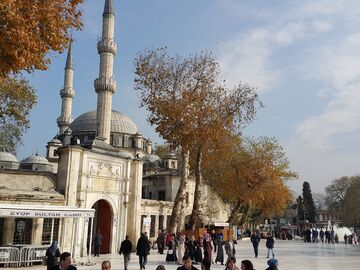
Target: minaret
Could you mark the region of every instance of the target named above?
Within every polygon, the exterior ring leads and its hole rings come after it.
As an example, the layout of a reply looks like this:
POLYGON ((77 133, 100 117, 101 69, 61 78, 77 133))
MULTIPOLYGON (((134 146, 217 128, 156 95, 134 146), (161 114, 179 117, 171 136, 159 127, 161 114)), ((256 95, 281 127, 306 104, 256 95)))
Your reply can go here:
POLYGON ((57 122, 59 129, 59 134, 62 135, 69 126, 72 121, 72 101, 75 94, 73 87, 73 63, 72 58, 71 39, 70 41, 65 68, 64 85, 63 89, 61 89, 60 94, 62 100, 61 113, 60 117, 57 118, 57 122))
POLYGON ((105 142, 109 143, 110 135, 112 101, 112 97, 116 90, 116 82, 113 76, 113 63, 116 52, 116 44, 114 40, 114 15, 113 0, 106 0, 103 13, 103 20, 102 37, 100 41, 98 42, 97 47, 100 58, 99 77, 94 82, 95 90, 98 95, 97 104, 97 137, 104 139, 105 142))

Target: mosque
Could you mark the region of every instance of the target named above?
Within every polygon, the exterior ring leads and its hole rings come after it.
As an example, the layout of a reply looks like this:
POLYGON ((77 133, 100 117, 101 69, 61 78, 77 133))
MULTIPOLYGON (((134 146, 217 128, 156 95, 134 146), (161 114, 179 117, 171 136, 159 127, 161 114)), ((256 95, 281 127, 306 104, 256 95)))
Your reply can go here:
MULTIPOLYGON (((57 120, 59 131, 57 136, 47 143, 47 154, 45 158, 35 154, 19 162, 15 156, 4 151, 0 153, 0 245, 19 245, 23 244, 48 245, 53 240, 57 240, 62 251, 70 251, 74 258, 87 256, 92 244, 92 236, 99 230, 103 236, 101 253, 117 253, 121 242, 127 234, 134 243, 142 230, 148 230, 150 238, 155 237, 157 230, 167 228, 180 178, 178 156, 174 153, 169 153, 161 157, 152 154, 152 142, 144 138, 136 124, 128 117, 120 112, 112 110, 112 97, 116 91, 116 82, 113 75, 113 63, 117 48, 114 38, 114 8, 112 0, 105 0, 103 15, 102 37, 96 45, 100 58, 99 77, 93 82, 97 98, 97 110, 83 113, 72 121, 72 103, 75 93, 73 86, 74 72, 71 45, 68 51, 65 68, 64 85, 60 92, 61 100, 61 113, 57 120)), ((230 209, 210 187, 204 186, 203 191, 207 200, 204 206, 208 215, 203 218, 204 222, 219 221, 226 221, 230 209)), ((195 183, 191 180, 188 188, 187 199, 187 207, 184 211, 185 216, 190 215, 195 183)))

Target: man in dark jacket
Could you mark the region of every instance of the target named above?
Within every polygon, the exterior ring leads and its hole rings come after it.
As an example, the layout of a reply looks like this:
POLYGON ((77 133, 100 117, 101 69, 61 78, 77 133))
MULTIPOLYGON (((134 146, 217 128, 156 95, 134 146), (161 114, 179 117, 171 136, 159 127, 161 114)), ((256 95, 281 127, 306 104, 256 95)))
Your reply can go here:
POLYGON ((273 236, 269 233, 268 233, 266 242, 267 252, 267 258, 269 258, 270 250, 272 253, 272 258, 274 258, 274 254, 273 250, 274 246, 274 240, 273 236))
POLYGON ((60 256, 60 260, 59 265, 54 266, 52 269, 53 270, 77 270, 77 268, 75 266, 71 265, 71 254, 68 252, 63 252, 60 256))
POLYGON ((127 270, 129 261, 130 261, 130 256, 132 249, 132 244, 130 240, 128 235, 126 235, 126 239, 123 241, 122 241, 119 253, 120 255, 123 254, 124 260, 124 270, 127 270))
POLYGON ((255 256, 256 259, 258 256, 258 248, 260 240, 261 240, 256 231, 253 231, 253 232, 250 239, 253 245, 255 256))
POLYGON ((197 268, 192 265, 192 261, 190 257, 191 256, 185 255, 184 255, 182 259, 183 264, 182 266, 177 268, 177 270, 198 270, 197 268))
POLYGON ((149 255, 150 249, 150 245, 148 239, 144 233, 141 233, 141 235, 137 242, 136 253, 139 257, 140 270, 141 269, 145 269, 145 266, 147 262, 147 256, 149 255))

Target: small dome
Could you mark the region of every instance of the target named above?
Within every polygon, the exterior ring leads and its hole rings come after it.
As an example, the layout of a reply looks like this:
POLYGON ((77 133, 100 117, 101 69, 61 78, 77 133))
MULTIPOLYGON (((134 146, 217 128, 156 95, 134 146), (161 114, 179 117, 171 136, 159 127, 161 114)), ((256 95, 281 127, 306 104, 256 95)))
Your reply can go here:
POLYGON ((49 141, 49 144, 62 144, 60 140, 58 139, 51 139, 53 140, 49 141))
POLYGON ((152 162, 152 163, 157 161, 161 161, 160 157, 154 154, 147 154, 144 159, 146 160, 144 161, 147 161, 152 162))
POLYGON ((39 164, 50 165, 49 161, 44 157, 40 156, 36 154, 37 155, 33 155, 29 157, 28 157, 21 161, 22 164, 39 164))
POLYGON ((17 158, 12 154, 8 152, 2 151, 0 151, 0 161, 9 162, 18 162, 17 158))
MULTIPOLYGON (((139 129, 135 123, 131 119, 125 115, 117 111, 112 110, 111 121, 111 133, 122 133, 134 135, 133 134, 139 133, 139 129)), ((82 132, 96 132, 96 115, 97 113, 95 109, 94 111, 87 112, 81 115, 74 120, 70 125, 70 127, 73 133, 82 132)))

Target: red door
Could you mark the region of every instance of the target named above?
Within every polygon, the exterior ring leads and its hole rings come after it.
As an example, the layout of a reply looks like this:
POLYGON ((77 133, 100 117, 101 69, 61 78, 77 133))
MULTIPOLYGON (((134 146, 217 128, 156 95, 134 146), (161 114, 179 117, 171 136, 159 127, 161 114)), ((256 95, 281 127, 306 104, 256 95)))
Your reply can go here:
POLYGON ((98 230, 103 235, 102 244, 100 248, 100 253, 103 254, 110 253, 110 237, 111 233, 112 217, 111 207, 110 207, 109 203, 104 200, 100 200, 92 207, 96 209, 95 228, 94 232, 95 234, 98 230))

